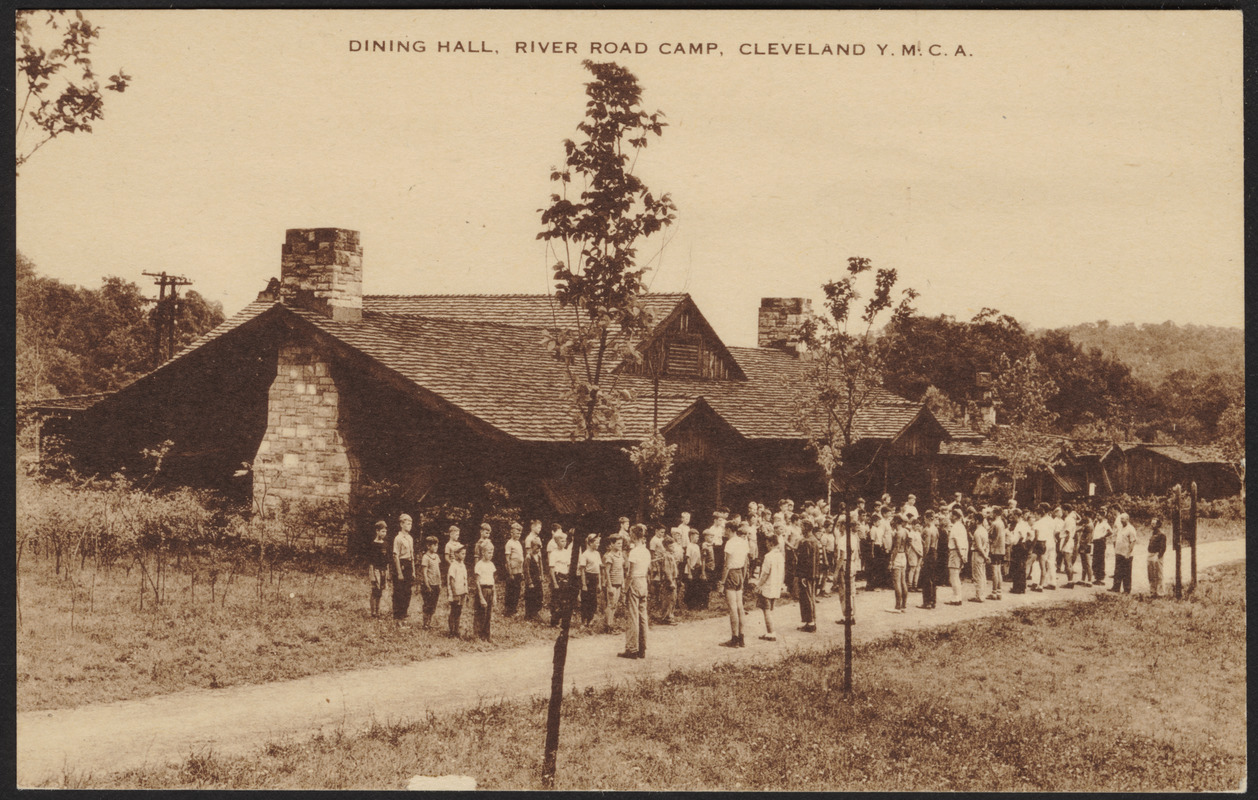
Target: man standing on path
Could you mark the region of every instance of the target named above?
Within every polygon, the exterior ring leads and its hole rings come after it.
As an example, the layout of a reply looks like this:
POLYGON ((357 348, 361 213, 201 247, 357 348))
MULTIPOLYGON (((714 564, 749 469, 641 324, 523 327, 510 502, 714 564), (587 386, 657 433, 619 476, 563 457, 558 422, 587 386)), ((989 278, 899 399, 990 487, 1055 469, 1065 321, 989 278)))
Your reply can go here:
MULTIPOLYGON (((1040 579, 1038 583, 1032 584, 1031 589, 1038 592, 1044 589, 1055 590, 1055 545, 1054 541, 1055 537, 1056 522, 1051 514, 1047 503, 1041 503, 1037 510, 1041 517, 1033 524, 1034 540, 1034 551, 1035 562, 1040 568, 1040 579)), ((1032 572, 1029 566, 1028 575, 1032 572)))
POLYGON ((626 595, 628 611, 628 626, 625 651, 617 655, 623 658, 644 658, 646 653, 646 639, 649 626, 648 617, 648 583, 651 560, 651 554, 645 543, 646 527, 639 523, 630 527, 631 548, 626 559, 626 595))
POLYGON ((740 526, 725 544, 721 584, 724 588, 731 624, 731 639, 723 646, 734 647, 745 647, 745 639, 743 631, 744 603, 744 591, 747 581, 747 568, 749 557, 749 546, 746 540, 746 529, 740 526))
POLYGON ((936 584, 935 580, 937 572, 939 529, 935 519, 935 511, 927 508, 924 518, 924 525, 922 533, 922 554, 918 579, 922 597, 921 609, 934 609, 936 605, 936 584))
POLYGON ((951 524, 948 536, 948 572, 953 598, 948 604, 955 606, 962 606, 961 593, 961 573, 963 566, 968 561, 968 533, 962 521, 963 511, 957 506, 953 506, 950 512, 951 524))
POLYGON ((1008 528, 1005 518, 1006 512, 1002 509, 989 509, 985 510, 985 515, 991 520, 989 532, 989 554, 992 576, 992 592, 987 599, 1001 600, 1003 584, 1003 569, 1006 556, 1008 539, 1008 528))
POLYGON ((975 583, 975 596, 970 598, 971 602, 983 603, 986 589, 986 568, 988 561, 988 550, 990 543, 989 514, 975 512, 970 519, 971 536, 970 541, 970 569, 972 578, 975 583))
POLYGON ((1130 523, 1130 519, 1128 513, 1122 513, 1118 519, 1119 528, 1116 535, 1115 550, 1114 584, 1110 591, 1131 593, 1132 564, 1137 538, 1135 528, 1130 523))
POLYGON ((1106 578, 1106 554, 1108 543, 1112 530, 1107 519, 1107 509, 1103 506, 1096 515, 1092 531, 1092 541, 1093 549, 1092 564, 1094 576, 1093 585, 1103 586, 1106 578))
POLYGON ((802 624, 800 630, 807 632, 816 632, 816 609, 817 577, 820 573, 820 548, 812 520, 804 519, 802 523, 803 537, 796 549, 796 576, 799 580, 800 594, 799 604, 802 624))

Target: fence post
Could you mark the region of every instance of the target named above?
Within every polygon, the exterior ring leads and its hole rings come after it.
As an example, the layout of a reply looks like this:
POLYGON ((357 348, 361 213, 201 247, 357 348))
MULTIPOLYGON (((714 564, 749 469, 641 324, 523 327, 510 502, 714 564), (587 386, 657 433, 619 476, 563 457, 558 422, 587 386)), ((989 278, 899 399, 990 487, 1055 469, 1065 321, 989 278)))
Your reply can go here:
POLYGON ((1198 490, 1197 485, 1194 480, 1190 485, 1190 495, 1189 518, 1187 529, 1192 548, 1191 561, 1191 580, 1188 590, 1190 594, 1195 590, 1197 583, 1197 512, 1198 490))
POLYGON ((1170 492, 1169 499, 1171 507, 1169 515, 1171 519, 1173 534, 1173 543, 1175 554, 1175 572, 1174 593, 1177 600, 1182 599, 1182 572, 1181 568, 1182 560, 1181 548, 1182 544, 1182 538, 1180 507, 1180 488, 1177 484, 1170 492))

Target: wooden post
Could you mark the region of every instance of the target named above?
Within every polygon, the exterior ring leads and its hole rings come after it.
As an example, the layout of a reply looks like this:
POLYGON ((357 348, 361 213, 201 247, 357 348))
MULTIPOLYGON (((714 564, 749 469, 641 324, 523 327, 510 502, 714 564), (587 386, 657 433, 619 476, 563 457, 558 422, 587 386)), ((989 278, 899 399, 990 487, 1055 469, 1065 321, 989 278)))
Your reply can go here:
POLYGON ((850 697, 853 689, 852 670, 852 627, 854 623, 854 611, 853 604, 854 600, 851 567, 852 544, 851 533, 851 514, 845 502, 843 506, 846 545, 844 571, 843 577, 845 594, 844 635, 844 691, 846 696, 850 697))
POLYGON ((1197 584, 1197 512, 1198 489, 1195 481, 1190 484, 1190 495, 1189 516, 1187 531, 1192 548, 1191 561, 1191 578, 1188 591, 1190 595, 1195 589, 1197 584))
POLYGON ((724 474, 724 465, 722 457, 718 454, 716 468, 715 495, 715 505, 717 509, 723 505, 722 500, 722 486, 724 474))
POLYGON ((1171 520, 1173 543, 1175 554, 1175 572, 1174 591, 1176 599, 1182 599, 1182 530, 1180 510, 1180 486, 1173 487, 1168 497, 1170 504, 1169 515, 1171 520))

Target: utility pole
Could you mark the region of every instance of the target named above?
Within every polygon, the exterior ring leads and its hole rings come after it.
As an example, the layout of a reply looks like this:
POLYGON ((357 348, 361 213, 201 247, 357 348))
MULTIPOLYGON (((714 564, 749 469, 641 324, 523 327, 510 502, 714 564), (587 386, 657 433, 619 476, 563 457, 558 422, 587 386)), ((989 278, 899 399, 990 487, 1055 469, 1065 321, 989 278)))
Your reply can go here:
POLYGON ((143 275, 155 278, 154 284, 159 287, 159 294, 157 299, 146 298, 146 302, 156 302, 153 315, 154 329, 154 367, 159 365, 174 355, 177 313, 179 308, 178 287, 192 285, 190 280, 185 277, 177 275, 169 275, 164 271, 157 273, 144 271, 143 275))

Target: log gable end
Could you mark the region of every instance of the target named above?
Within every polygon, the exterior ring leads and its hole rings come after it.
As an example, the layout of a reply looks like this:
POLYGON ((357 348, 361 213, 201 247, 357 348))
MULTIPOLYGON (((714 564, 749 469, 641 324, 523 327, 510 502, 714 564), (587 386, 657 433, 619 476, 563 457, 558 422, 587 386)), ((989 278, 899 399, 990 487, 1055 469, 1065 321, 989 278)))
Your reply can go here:
POLYGON ((622 369, 626 374, 666 378, 695 378, 711 380, 746 380, 745 373, 690 298, 686 296, 666 317, 657 324, 654 330, 638 348, 643 355, 642 362, 625 364, 622 369))

